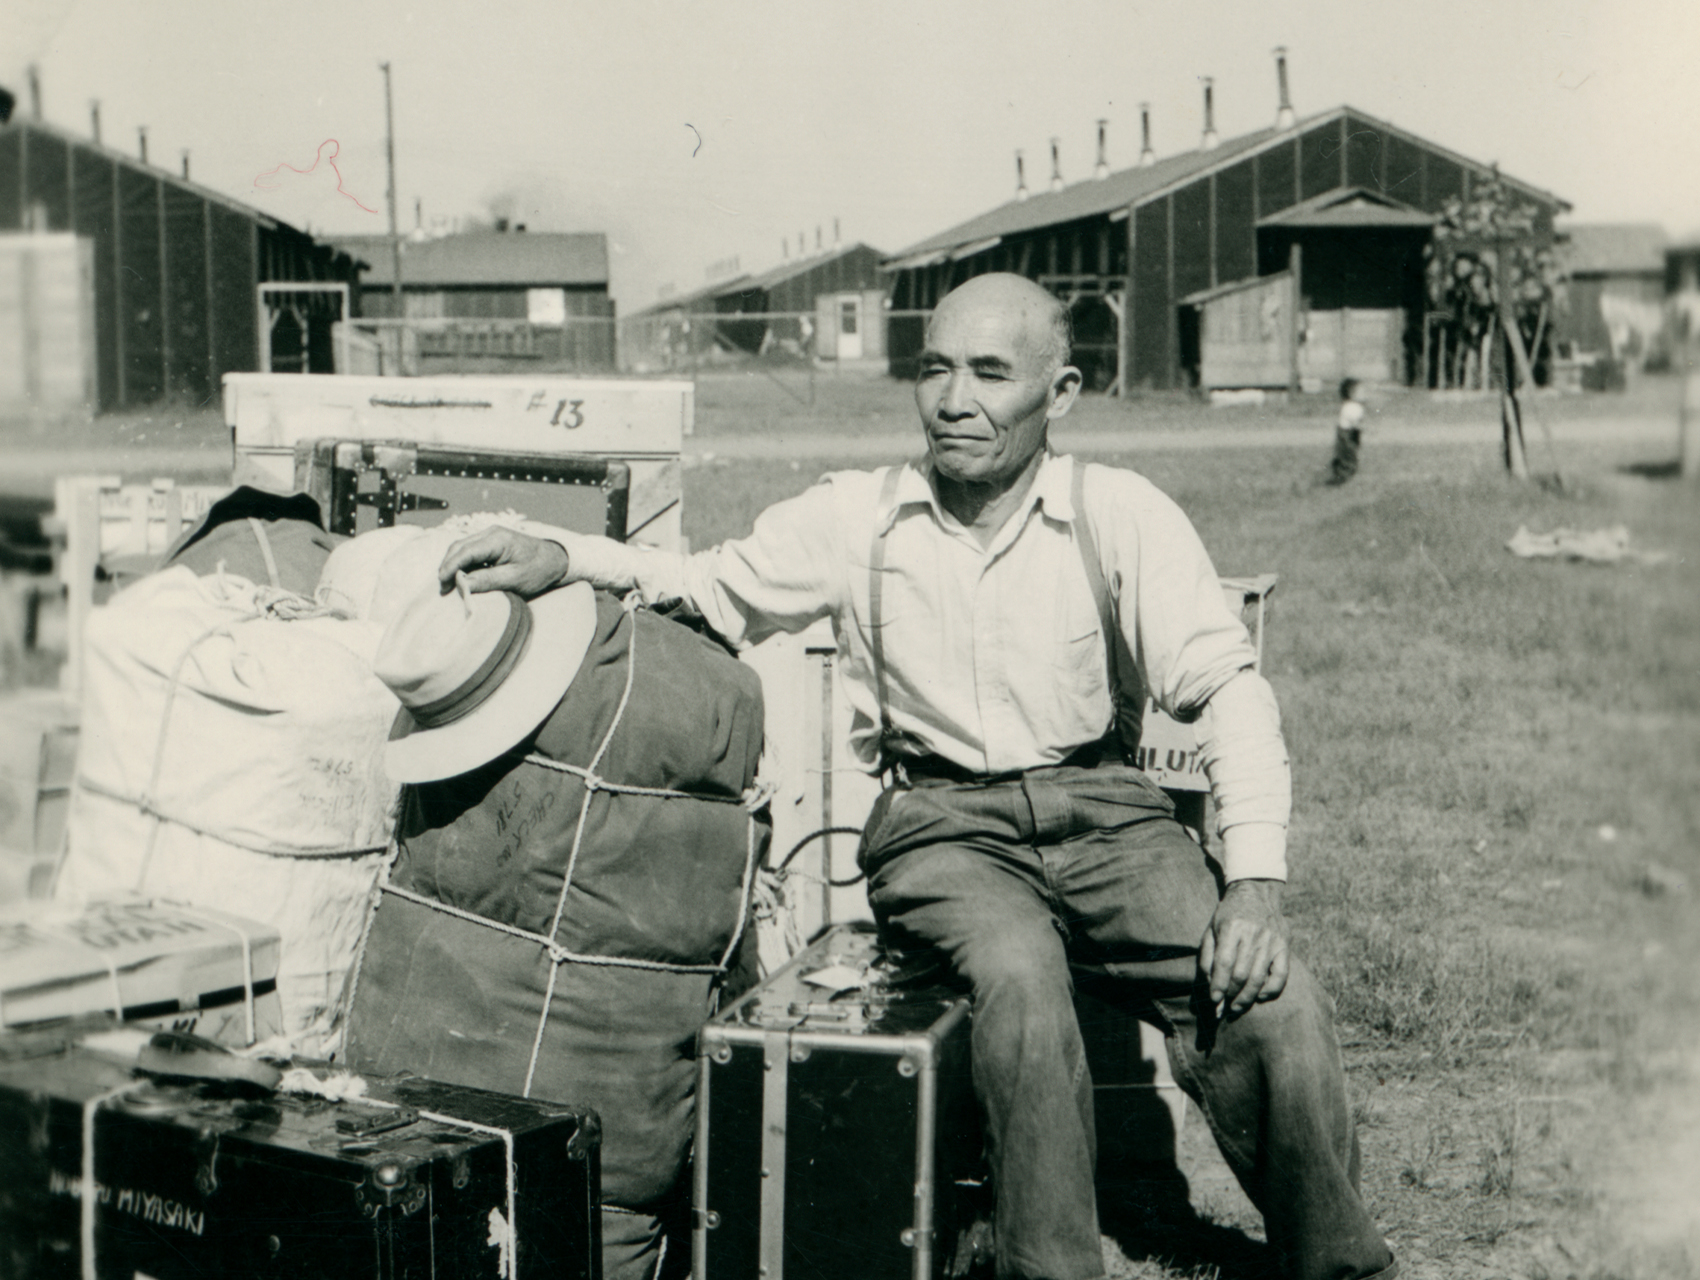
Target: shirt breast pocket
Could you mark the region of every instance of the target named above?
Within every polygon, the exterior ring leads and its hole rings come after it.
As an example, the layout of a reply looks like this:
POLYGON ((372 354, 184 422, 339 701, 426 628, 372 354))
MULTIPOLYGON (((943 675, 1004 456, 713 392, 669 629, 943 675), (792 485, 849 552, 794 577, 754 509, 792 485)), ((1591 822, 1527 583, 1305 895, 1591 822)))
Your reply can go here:
POLYGON ((1095 628, 1084 634, 1064 639, 1058 646, 1053 659, 1055 667, 1083 683, 1103 685, 1106 673, 1103 638, 1100 631, 1095 628))

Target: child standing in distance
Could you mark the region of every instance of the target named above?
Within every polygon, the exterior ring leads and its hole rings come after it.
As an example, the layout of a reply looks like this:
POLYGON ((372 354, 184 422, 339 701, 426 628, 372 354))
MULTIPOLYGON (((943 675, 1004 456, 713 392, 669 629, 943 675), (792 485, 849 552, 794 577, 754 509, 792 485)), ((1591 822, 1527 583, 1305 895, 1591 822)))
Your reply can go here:
POLYGON ((1327 483, 1338 486, 1350 480, 1357 471, 1363 422, 1366 414, 1365 406, 1358 398, 1360 383, 1356 378, 1345 378, 1340 385, 1341 404, 1338 418, 1334 452, 1327 483))

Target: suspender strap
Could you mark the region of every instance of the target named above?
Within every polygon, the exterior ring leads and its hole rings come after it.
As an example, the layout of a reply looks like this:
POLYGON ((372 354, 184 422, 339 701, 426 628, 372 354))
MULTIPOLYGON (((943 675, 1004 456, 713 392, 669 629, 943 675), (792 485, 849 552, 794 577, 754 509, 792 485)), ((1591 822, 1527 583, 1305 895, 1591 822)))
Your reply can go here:
POLYGON ((1117 605, 1105 578, 1096 540, 1084 502, 1084 465, 1075 459, 1072 466, 1071 499, 1075 516, 1073 526, 1076 542, 1097 609, 1101 630, 1106 639, 1106 656, 1114 719, 1108 739, 1117 743, 1124 758, 1131 763, 1141 734, 1145 695, 1137 667, 1119 624, 1117 605))
POLYGON ((869 615, 870 649, 880 720, 879 753, 883 767, 887 753, 887 745, 894 732, 891 723, 887 669, 884 656, 882 605, 886 536, 890 528, 901 468, 895 465, 887 468, 882 484, 876 510, 876 525, 869 553, 869 615))

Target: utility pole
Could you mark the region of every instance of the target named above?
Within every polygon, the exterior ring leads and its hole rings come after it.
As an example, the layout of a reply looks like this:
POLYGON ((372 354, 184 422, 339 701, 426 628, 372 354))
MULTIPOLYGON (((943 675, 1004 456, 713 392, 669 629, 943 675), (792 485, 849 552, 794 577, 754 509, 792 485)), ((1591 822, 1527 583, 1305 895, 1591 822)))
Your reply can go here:
POLYGON ((388 181, 388 205, 389 231, 392 253, 392 295, 395 305, 395 314, 398 319, 402 317, 402 277, 400 240, 398 231, 393 118, 393 102, 391 86, 391 64, 386 61, 380 65, 384 76, 386 112, 386 154, 388 181))

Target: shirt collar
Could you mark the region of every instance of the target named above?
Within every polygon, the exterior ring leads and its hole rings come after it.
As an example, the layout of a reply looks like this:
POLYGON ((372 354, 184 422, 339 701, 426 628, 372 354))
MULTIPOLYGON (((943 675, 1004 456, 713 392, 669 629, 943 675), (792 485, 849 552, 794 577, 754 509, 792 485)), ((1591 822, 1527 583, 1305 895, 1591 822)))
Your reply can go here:
POLYGON ((1056 454, 1048 449, 1036 478, 1032 492, 1033 499, 1042 506, 1047 516, 1060 522, 1072 523, 1076 515, 1072 500, 1072 486, 1074 461, 1071 456, 1056 454))
MULTIPOLYGON (((1068 524, 1074 521, 1074 459, 1047 450, 1025 505, 1017 518, 1025 519, 1037 504, 1054 520, 1068 524)), ((888 533, 903 507, 927 507, 939 523, 944 525, 944 513, 933 490, 933 458, 925 456, 906 463, 898 474, 898 489, 889 509, 878 514, 880 531, 888 533)))
MULTIPOLYGON (((1062 523, 1073 523, 1075 513, 1072 501, 1072 470, 1075 463, 1071 457, 1054 453, 1048 447, 1025 505, 1011 520, 1018 524, 1024 522, 1036 506, 1042 507, 1047 516, 1062 523)), ((925 505, 939 524, 944 524, 944 516, 932 484, 933 464, 929 454, 902 464, 891 509, 879 513, 879 527, 882 533, 889 532, 902 508, 913 505, 925 505)))

